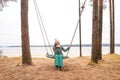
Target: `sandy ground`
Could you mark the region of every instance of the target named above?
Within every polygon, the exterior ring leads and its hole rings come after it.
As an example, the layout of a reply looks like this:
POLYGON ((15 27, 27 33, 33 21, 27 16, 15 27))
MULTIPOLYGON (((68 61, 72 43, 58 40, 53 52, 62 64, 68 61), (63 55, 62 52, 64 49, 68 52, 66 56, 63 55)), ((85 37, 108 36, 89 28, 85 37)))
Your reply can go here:
POLYGON ((53 59, 43 58, 36 58, 32 59, 34 64, 35 65, 30 66, 26 65, 21 65, 21 58, 0 58, 0 80, 120 80, 120 55, 106 55, 108 56, 103 56, 103 60, 99 61, 99 64, 94 64, 90 63, 90 57, 73 58, 65 59, 64 62, 64 66, 62 70, 62 71, 58 70, 57 71, 53 65, 54 60, 53 59))

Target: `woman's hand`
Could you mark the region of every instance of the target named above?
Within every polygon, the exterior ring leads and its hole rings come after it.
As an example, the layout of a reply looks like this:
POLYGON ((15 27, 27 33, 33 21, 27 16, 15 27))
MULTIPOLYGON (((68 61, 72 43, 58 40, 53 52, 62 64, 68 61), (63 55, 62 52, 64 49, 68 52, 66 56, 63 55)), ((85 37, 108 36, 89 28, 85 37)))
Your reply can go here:
POLYGON ((70 45, 67 49, 69 50, 70 49, 70 45))
POLYGON ((57 48, 60 48, 60 45, 56 45, 57 48))

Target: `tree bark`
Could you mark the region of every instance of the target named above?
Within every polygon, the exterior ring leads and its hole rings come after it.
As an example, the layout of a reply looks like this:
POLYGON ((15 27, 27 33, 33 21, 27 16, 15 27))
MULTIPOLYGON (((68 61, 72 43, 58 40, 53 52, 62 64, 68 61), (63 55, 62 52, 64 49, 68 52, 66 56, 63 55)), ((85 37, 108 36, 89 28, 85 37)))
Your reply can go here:
POLYGON ((92 31, 93 29, 92 34, 92 52, 91 61, 95 63, 98 63, 98 38, 97 40, 99 32, 98 29, 98 0, 93 0, 93 27, 92 31))
POLYGON ((110 54, 113 54, 114 52, 114 34, 115 36, 114 31, 114 0, 109 0, 109 4, 110 14, 110 54))
POLYGON ((21 0, 21 32, 22 46, 22 64, 26 64, 31 65, 32 63, 31 55, 30 50, 29 38, 29 34, 28 23, 28 0, 21 0))
POLYGON ((98 0, 98 29, 99 27, 98 31, 99 29, 99 34, 97 40, 98 38, 98 60, 101 60, 102 58, 102 26, 103 12, 103 0, 98 0))

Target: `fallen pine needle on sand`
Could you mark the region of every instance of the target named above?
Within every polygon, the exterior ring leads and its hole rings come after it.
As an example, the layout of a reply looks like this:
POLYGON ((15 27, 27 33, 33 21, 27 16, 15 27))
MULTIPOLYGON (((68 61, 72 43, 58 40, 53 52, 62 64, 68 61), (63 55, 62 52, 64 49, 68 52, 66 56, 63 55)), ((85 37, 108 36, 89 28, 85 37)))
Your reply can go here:
POLYGON ((98 64, 91 65, 89 64, 91 60, 90 57, 71 58, 65 59, 64 60, 64 66, 62 70, 63 71, 57 70, 55 69, 54 64, 54 59, 44 58, 33 58, 32 60, 34 64, 35 65, 28 66, 30 65, 21 65, 21 59, 20 57, 10 58, 4 58, 0 57, 0 80, 120 80, 120 55, 114 54, 103 55, 103 60, 100 60, 98 64))

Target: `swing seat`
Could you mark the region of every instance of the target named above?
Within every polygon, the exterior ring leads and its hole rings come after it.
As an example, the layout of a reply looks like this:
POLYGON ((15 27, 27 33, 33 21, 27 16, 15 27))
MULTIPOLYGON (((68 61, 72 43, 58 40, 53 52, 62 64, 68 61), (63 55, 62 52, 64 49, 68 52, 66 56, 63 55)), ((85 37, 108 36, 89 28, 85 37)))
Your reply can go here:
POLYGON ((70 58, 67 56, 63 56, 63 59, 70 58))
MULTIPOLYGON (((47 52, 46 57, 54 59, 54 55, 48 53, 47 52)), ((63 59, 70 58, 67 56, 63 56, 63 59)))
POLYGON ((46 57, 51 58, 53 58, 54 60, 54 55, 48 53, 47 52, 46 57))

